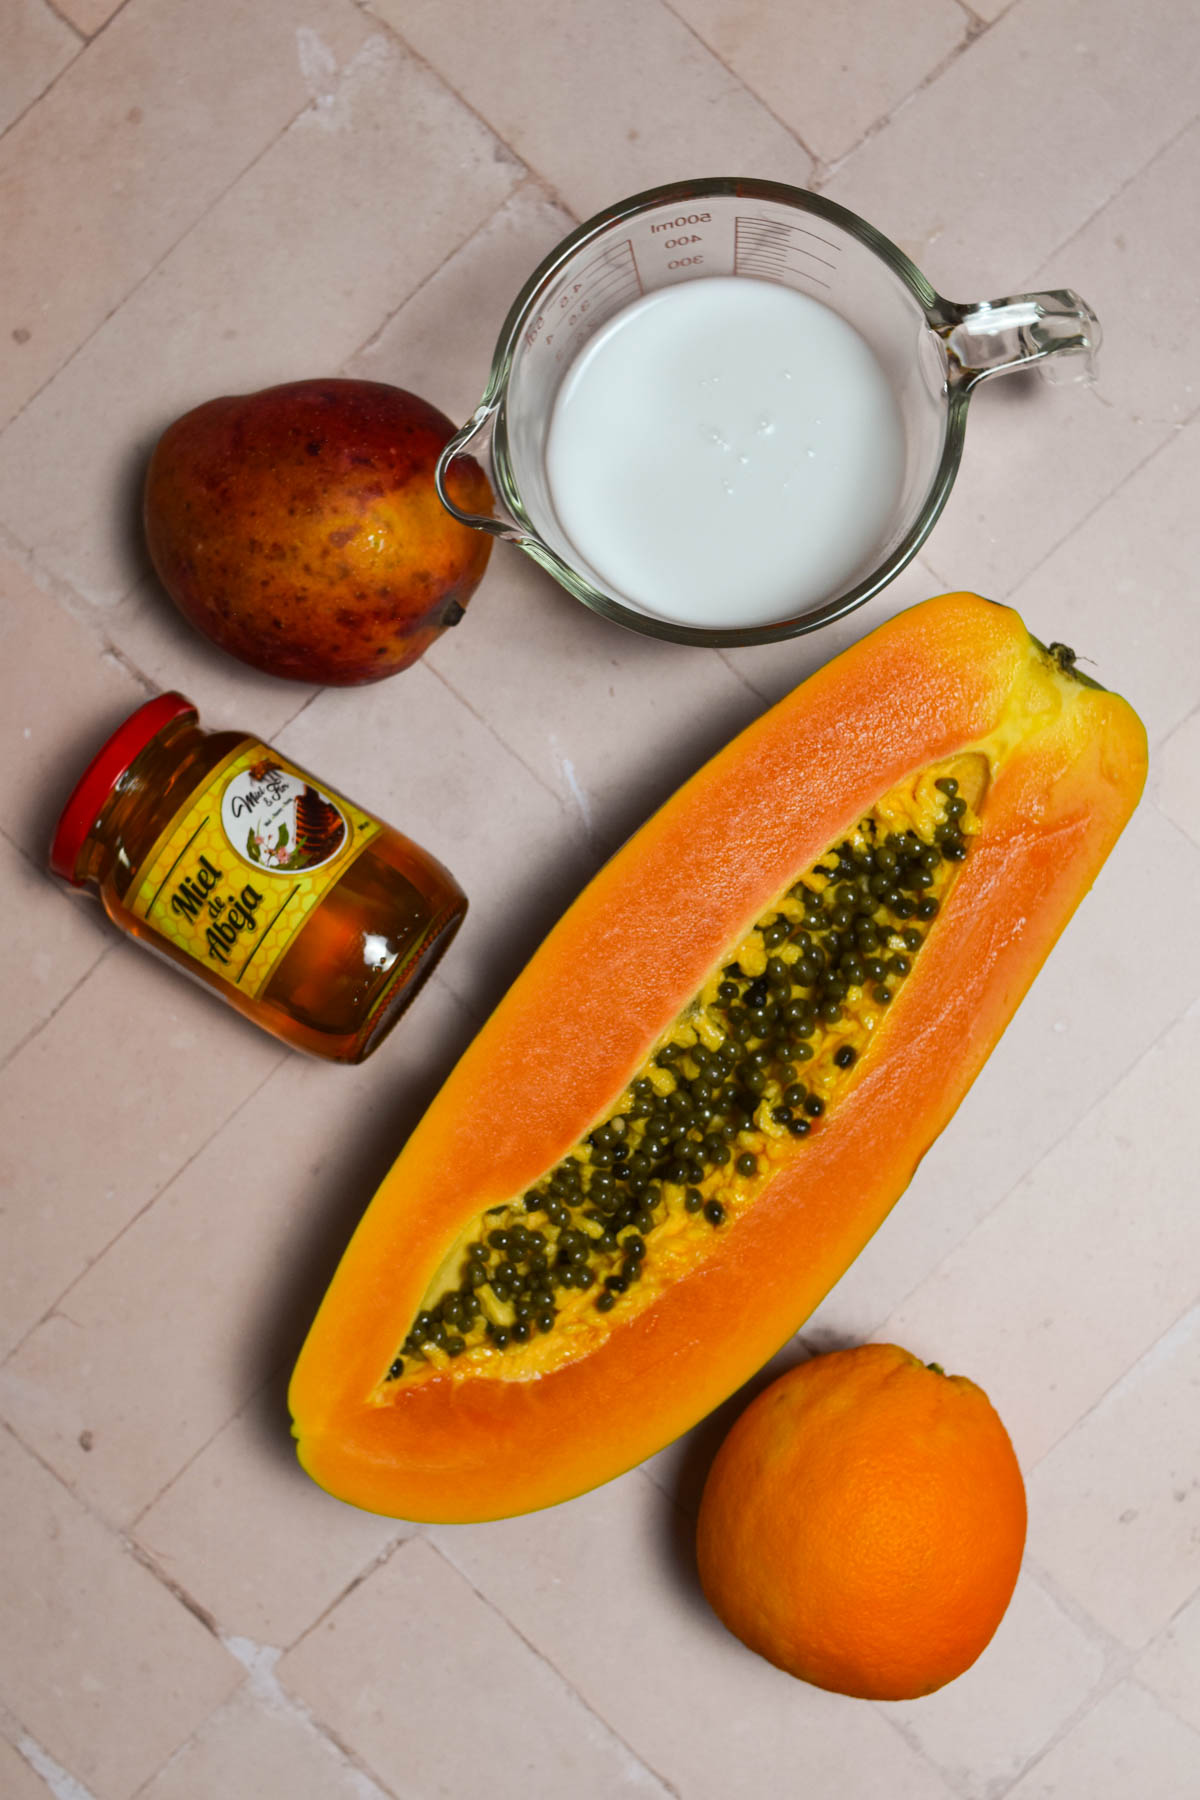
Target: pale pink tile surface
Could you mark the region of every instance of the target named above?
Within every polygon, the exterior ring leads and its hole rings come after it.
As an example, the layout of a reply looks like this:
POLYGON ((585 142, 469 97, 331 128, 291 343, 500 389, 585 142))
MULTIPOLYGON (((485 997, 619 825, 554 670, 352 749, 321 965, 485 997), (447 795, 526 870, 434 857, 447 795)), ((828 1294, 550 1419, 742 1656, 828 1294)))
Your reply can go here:
POLYGON ((79 38, 44 0, 5 0, 0 10, 0 31, 3 35, 4 53, 0 60, 0 133, 7 129, 45 90, 81 49, 79 38))
POLYGON ((709 1800, 736 1792, 767 1793, 780 1770, 802 1768, 813 1792, 836 1791, 847 1800, 949 1800, 950 1788, 907 1744, 882 1713, 809 1687, 747 1655, 707 1609, 695 1576, 691 1520, 663 1502, 662 1493, 639 1470, 586 1496, 537 1515, 486 1526, 432 1527, 428 1532, 455 1567, 538 1647, 631 1748, 677 1792, 709 1800), (696 1697, 720 1696, 720 1730, 700 1729, 696 1697), (611 1601, 616 1567, 621 1568, 621 1603, 611 1601))
POLYGON ((6 930, 0 942, 0 985, 6 998, 0 1021, 0 1063, 62 1003, 112 943, 93 907, 77 904, 65 888, 60 893, 44 869, 36 865, 6 839, 0 838, 0 870, 6 895, 6 930))
POLYGON ((1196 843, 1200 846, 1200 710, 1185 720, 1164 744, 1158 761, 1153 792, 1161 811, 1196 843))
MULTIPOLYGON (((1081 294, 1100 318, 1103 340, 1091 382, 1085 360, 1067 356, 1046 367, 1064 378, 1060 386, 1026 371, 984 381, 972 401, 964 461, 951 501, 927 549, 927 557, 951 585, 964 575, 996 599, 1005 597, 1200 407, 1200 380, 1191 364, 1200 313, 1190 247, 1178 222, 1200 208, 1200 128, 1192 124, 1175 139, 1072 236, 1036 267, 1023 265, 1011 273, 1013 281, 1031 292, 1068 287, 1081 294)), ((1156 548, 1153 512, 1131 522, 1130 547, 1153 570, 1156 548)))
POLYGON ((1167 1032, 1145 1057, 1019 1184, 880 1327, 878 1334, 980 1381, 1005 1420, 1023 1464, 1031 1467, 1177 1319, 1193 1297, 1200 1252, 1200 1220, 1175 1149, 1195 1108, 1195 1072, 1200 1063, 1200 1009, 1167 1032), (1126 1149, 1136 1139, 1141 1144, 1136 1176, 1128 1169, 1126 1149), (1064 1272, 1071 1271, 1070 1304, 1064 1306, 1064 1272))
POLYGON ((1191 1598, 1200 1583, 1200 1478, 1196 1466, 1193 1423, 1200 1386, 1200 1306, 1195 1306, 1084 1416, 1033 1472, 1029 1484, 1031 1519, 1028 1552, 1035 1565, 1044 1568, 1108 1630, 1132 1648, 1141 1648, 1191 1598))
POLYGON ((1105 1672, 1104 1650, 1065 1614, 1027 1570, 1020 1578, 1010 1606, 984 1655, 959 1680, 920 1700, 896 1704, 889 1712, 967 1800, 984 1800, 1005 1789, 1077 1713, 1088 1700, 1105 1672))
POLYGON ((789 0, 769 0, 752 8, 732 0, 675 0, 674 8, 712 49, 824 163, 843 157, 877 121, 891 113, 968 36, 969 20, 956 0, 924 0, 906 7, 903 33, 887 29, 893 16, 885 0, 841 0, 818 8, 789 4, 789 0))
POLYGON ((519 176, 519 166, 477 121, 462 122, 460 105, 441 83, 390 40, 375 32, 342 68, 331 63, 323 92, 228 190, 0 440, 0 518, 41 560, 98 605, 111 606, 126 595, 146 564, 136 520, 145 457, 171 419, 214 394, 252 390, 284 380, 329 375, 374 332, 379 321, 500 203, 519 176), (80 416, 104 419, 104 431, 79 434, 80 416), (422 214, 414 220, 410 196, 414 186, 423 196, 422 214), (364 204, 346 204, 347 193, 362 193, 364 204))
MULTIPOLYGON (((1080 1122, 1200 993, 1200 973, 1178 954, 1200 886, 1200 866, 1183 836, 1145 804, 1132 821, 964 1101, 951 1127, 932 1145, 884 1226, 805 1327, 805 1341, 817 1347, 878 1332, 915 1286, 1065 1137, 1089 1135, 1080 1122), (1134 957, 1128 951, 1130 896, 1148 866, 1162 867, 1163 931, 1147 935, 1134 957)), ((1162 1155, 1178 1187, 1178 1136, 1166 1140, 1147 1144, 1146 1157, 1162 1155)), ((1089 1247, 1120 1262, 1123 1250, 1105 1234, 1089 1247)), ((1039 1431, 1048 1430, 1053 1413, 1034 1398, 1039 1431)), ((991 1317, 1000 1299, 989 1279, 982 1300, 991 1317)), ((1106 1325, 1119 1339, 1132 1325, 1123 1313, 1106 1325)), ((1029 1319, 1023 1311, 1006 1329, 1019 1330, 1029 1319)), ((1077 1205, 1075 1176, 1068 1176, 1068 1194, 1077 1205)), ((1044 1279, 1032 1258, 1031 1282, 1044 1279)), ((949 1324, 933 1307, 930 1322, 949 1324)), ((1055 1205, 1046 1226, 1052 1230, 1059 1209, 1055 1205)), ((1139 1146, 1143 1130, 1133 1121, 1139 1146)))
POLYGON ((0 1572, 8 1609, 0 1652, 0 1791, 70 1800, 431 1800, 440 1793, 720 1796, 801 1792, 853 1800, 1184 1800, 1199 1764, 1195 1388, 1194 1096, 1200 1076, 1200 801, 1196 329, 1199 22, 1185 0, 1132 9, 1113 0, 837 0, 825 7, 711 0, 438 7, 433 1, 0 0, 0 755, 3 759, 0 1140, 0 1572), (345 1240, 410 1127, 489 1007, 596 864, 709 752, 823 661, 895 611, 952 586, 1000 597, 1140 708, 1153 746, 1147 799, 961 1108, 875 1240, 805 1327, 743 1392, 629 1478, 543 1515, 494 1525, 423 1529, 345 1508, 298 1470, 283 1401, 289 1367, 345 1240), (817 185, 895 238, 955 298, 1073 285, 1100 311, 1106 336, 1094 387, 1006 376, 977 395, 960 482, 920 558, 876 601, 822 633, 770 648, 686 651, 607 626, 503 544, 465 618, 412 672, 365 690, 319 691, 243 669, 190 630, 147 572, 136 509, 146 450, 171 417, 217 393, 335 371, 412 388, 461 423, 479 400, 505 312, 536 263, 590 211, 662 180, 738 173, 817 185), (711 1617, 696 1586, 691 1539, 707 1467, 745 1400, 792 1362, 883 1329, 981 1381, 1026 1458, 1031 1544, 1017 1596, 989 1650, 958 1684, 911 1706, 875 1708, 803 1687, 746 1652, 711 1617), (467 926, 406 1020, 363 1070, 332 1070, 291 1055, 134 947, 42 873, 49 828, 86 759, 134 705, 166 686, 190 693, 207 724, 256 731, 444 857, 470 893, 467 926))
POLYGON ((1200 703, 1200 617, 1189 599, 1192 588, 1191 534, 1200 457, 1200 419, 1179 428, 1104 504, 1065 539, 1008 597, 1037 636, 1071 644, 1085 673, 1123 693, 1143 716, 1152 748, 1200 703))
POLYGON ((448 415, 456 426, 465 422, 480 399, 490 370, 493 350, 507 309, 538 264, 574 228, 575 220, 536 184, 526 183, 396 309, 379 330, 345 365, 344 373, 355 378, 385 382, 417 392, 448 415))
POLYGON ((1137 1660, 1135 1670, 1137 1679, 1152 1690, 1175 1712, 1195 1729, 1200 1732, 1200 1594, 1185 1606, 1146 1648, 1137 1660))
POLYGON ((90 37, 99 32, 107 22, 127 4, 129 0, 57 0, 58 10, 81 32, 90 37))
POLYGON ((1153 15, 1154 55, 1148 55, 1144 20, 1119 0, 1037 0, 1012 6, 999 21, 841 164, 823 191, 860 213, 900 245, 939 290, 962 302, 989 299, 1019 291, 1028 273, 1070 237, 1194 117, 1200 44, 1190 0, 1160 0, 1153 15))
POLYGON ((0 1791, 6 1796, 6 1800, 51 1800, 53 1791, 42 1779, 25 1756, 4 1740, 0 1738, 0 1791))
POLYGON ((266 675, 230 656, 185 619, 153 573, 146 575, 122 603, 96 616, 105 641, 119 647, 120 661, 152 687, 181 692, 196 706, 202 726, 207 729, 239 729, 268 740, 304 707, 318 690, 309 685, 266 675))
MULTIPOLYGON (((254 1094, 287 1052, 132 944, 118 942, 0 1075, 0 1145, 2 1342, 10 1350, 78 1275, 192 1158, 231 1113, 254 1094)), ((136 1284, 126 1297, 135 1317, 144 1297, 136 1284)), ((162 1370, 144 1371, 147 1379, 159 1380, 162 1370)))
POLYGON ((602 10, 582 0, 499 0, 473 13, 470 27, 437 0, 374 0, 373 10, 435 65, 580 219, 626 195, 655 185, 701 175, 741 174, 805 185, 814 167, 807 151, 661 0, 615 0, 602 10))
POLYGON ((0 143, 0 186, 8 222, 0 252, 0 337, 28 332, 0 366, 0 418, 8 419, 23 406, 299 111, 314 98, 297 32, 315 34, 336 62, 349 58, 368 31, 350 0, 306 0, 301 8, 274 0, 250 7, 228 0, 181 12, 166 0, 130 0, 113 24, 0 143))
MULTIPOLYGON (((225 1424, 284 1358, 295 1356, 330 1269, 328 1217, 342 1198, 348 1168, 381 1177, 394 1146, 429 1095, 428 1064, 450 1065, 468 1029, 462 1008, 438 985, 414 1002, 411 1034, 392 1039, 363 1071, 332 1070, 314 1060, 280 1052, 273 1074, 238 1097, 227 1123, 213 1116, 214 1133, 158 1198, 88 1269, 0 1372, 4 1411, 25 1440, 94 1506, 125 1525, 153 1501, 174 1474, 225 1424), (419 1032, 422 1060, 413 1064, 419 1032)), ((356 1208, 343 1206, 339 1238, 357 1223, 356 1208)), ((269 1041, 246 1032, 256 1051, 269 1041)), ((198 1038, 184 1054, 200 1053, 198 1038)))
POLYGON ((138 1795, 143 1800, 274 1800, 388 1800, 382 1789, 294 1705, 289 1705, 286 1697, 268 1687, 264 1693, 245 1688, 211 1716, 138 1795))
POLYGON ((368 1767, 398 1792, 447 1793, 485 1788, 499 1800, 519 1800, 532 1792, 620 1792, 655 1800, 668 1792, 562 1678, 431 1545, 417 1539, 400 1546, 384 1566, 345 1599, 279 1665, 279 1680, 344 1741, 356 1743, 368 1767), (457 1697, 462 1691, 472 1695, 470 1730, 464 1730, 457 1697), (454 1680, 442 1681, 448 1640, 456 1645, 454 1680))
POLYGON ((0 1434, 0 1479, 5 1530, 0 1539, 6 1626, 0 1645, 0 1675, 7 1704, 31 1736, 100 1800, 116 1800, 131 1793, 237 1684, 242 1671, 216 1639, 4 1430, 0 1434))
MULTIPOLYGON (((450 868, 473 904, 441 969, 442 978, 470 1008, 489 1010, 590 871, 593 859, 581 820, 505 744, 497 727, 459 700, 427 661, 404 673, 403 693, 390 682, 355 691, 327 689, 278 736, 278 747, 416 840, 450 868), (404 717, 404 738, 396 737, 397 708, 404 717), (420 761, 414 761, 415 746, 423 746, 420 761)), ((471 614, 457 629, 470 630, 471 614)))
POLYGON ((9 793, 4 822, 6 832, 38 866, 43 866, 55 823, 75 784, 106 738, 148 695, 137 677, 105 650, 101 641, 81 623, 14 557, 0 548, 0 738, 9 793))
POLYGON ((1200 1735, 1192 1731, 1131 1680, 1116 1687, 1010 1791, 1013 1800, 1075 1800, 1075 1796, 1102 1796, 1110 1800, 1136 1791, 1139 1800, 1181 1800, 1195 1784, 1195 1772, 1200 1763, 1200 1735))
POLYGON ((284 1381, 277 1379, 268 1384, 216 1435, 137 1521, 132 1534, 160 1570, 232 1633, 281 1649, 290 1646, 398 1538, 413 1528, 333 1501, 301 1471, 288 1430, 284 1381))

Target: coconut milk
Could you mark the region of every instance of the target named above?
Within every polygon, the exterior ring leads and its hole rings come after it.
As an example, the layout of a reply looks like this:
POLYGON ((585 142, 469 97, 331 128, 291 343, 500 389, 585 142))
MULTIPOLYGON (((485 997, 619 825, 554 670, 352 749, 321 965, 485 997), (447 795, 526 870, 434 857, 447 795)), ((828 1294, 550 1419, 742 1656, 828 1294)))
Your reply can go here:
POLYGON ((770 282, 732 276, 702 278, 652 293, 620 312, 592 338, 569 369, 556 396, 544 452, 552 501, 565 537, 604 586, 650 616, 701 627, 751 626, 781 620, 852 585, 875 565, 901 491, 905 436, 897 400, 872 350, 846 319, 805 293, 770 282))

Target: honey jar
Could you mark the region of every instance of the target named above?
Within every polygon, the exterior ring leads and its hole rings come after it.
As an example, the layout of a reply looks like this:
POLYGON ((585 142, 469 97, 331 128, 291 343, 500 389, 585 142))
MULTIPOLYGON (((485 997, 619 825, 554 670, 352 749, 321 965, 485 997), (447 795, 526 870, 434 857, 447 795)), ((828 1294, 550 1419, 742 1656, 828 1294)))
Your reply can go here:
POLYGON ((361 1062, 395 1024, 446 948, 465 915, 466 898, 449 872, 409 839, 332 790, 255 737, 236 731, 204 731, 192 704, 179 693, 164 693, 137 709, 102 747, 78 782, 58 822, 49 859, 55 873, 76 887, 92 886, 117 926, 173 962, 290 1046, 339 1062, 361 1062))

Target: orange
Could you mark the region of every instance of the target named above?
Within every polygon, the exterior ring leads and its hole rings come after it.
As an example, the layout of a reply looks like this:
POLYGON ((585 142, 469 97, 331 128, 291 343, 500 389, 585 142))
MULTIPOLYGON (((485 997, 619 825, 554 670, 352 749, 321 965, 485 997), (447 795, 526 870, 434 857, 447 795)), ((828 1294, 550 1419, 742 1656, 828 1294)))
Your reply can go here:
POLYGON ((698 1522, 698 1567, 706 1597, 729 1630, 773 1664, 817 1686, 862 1698, 903 1700, 930 1693, 968 1669, 992 1638, 1014 1590, 1025 1541, 1026 1505, 1022 1476, 1007 1432, 981 1388, 893 1345, 873 1344, 815 1358, 775 1381, 744 1412, 724 1442, 708 1476, 698 1522))

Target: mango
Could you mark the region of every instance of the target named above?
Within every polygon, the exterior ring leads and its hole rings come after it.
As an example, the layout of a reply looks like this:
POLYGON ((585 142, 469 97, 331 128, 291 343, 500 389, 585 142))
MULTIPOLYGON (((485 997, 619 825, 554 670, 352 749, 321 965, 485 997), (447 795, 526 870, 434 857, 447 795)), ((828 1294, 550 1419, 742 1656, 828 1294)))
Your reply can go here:
MULTIPOLYGON (((185 617, 224 651, 269 674, 314 684, 357 685, 392 675, 417 661, 447 626, 457 623, 486 569, 492 538, 459 523, 440 503, 433 480, 437 458, 456 428, 441 412, 415 394, 386 384, 333 378, 302 381, 208 401, 173 421, 151 456, 144 492, 144 524, 151 560, 167 591, 185 617)), ((486 514, 492 501, 488 480, 471 458, 457 458, 450 472, 449 492, 462 509, 486 514)))

